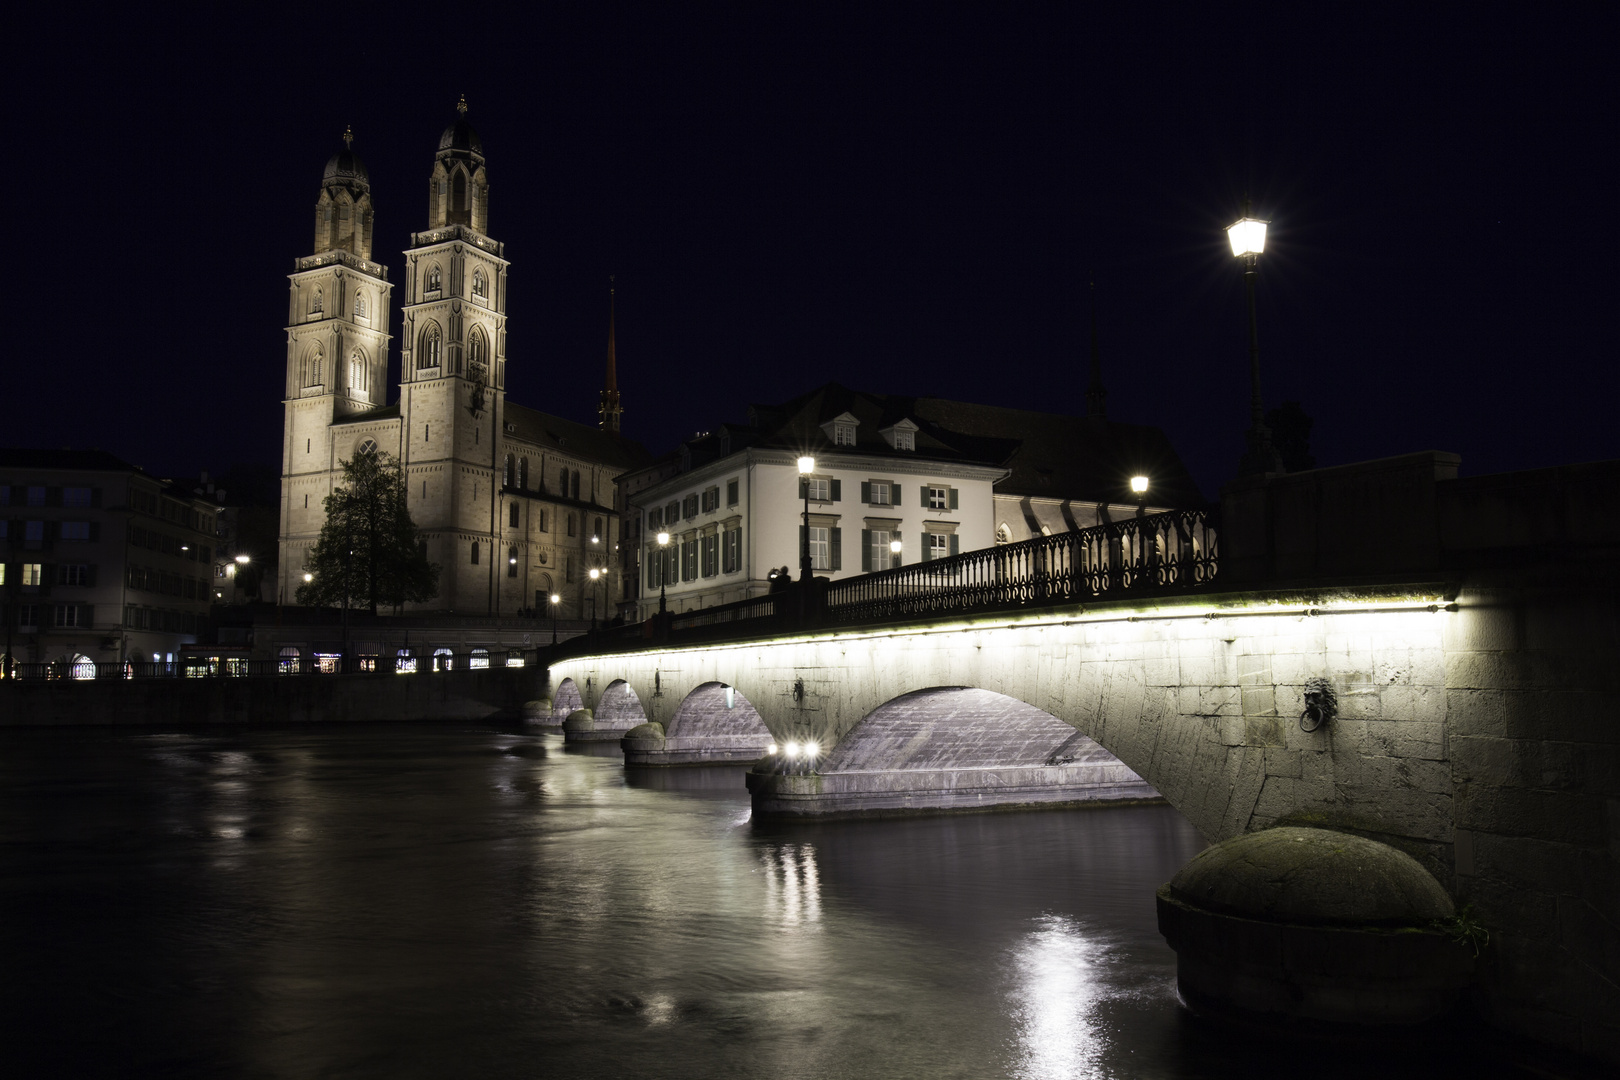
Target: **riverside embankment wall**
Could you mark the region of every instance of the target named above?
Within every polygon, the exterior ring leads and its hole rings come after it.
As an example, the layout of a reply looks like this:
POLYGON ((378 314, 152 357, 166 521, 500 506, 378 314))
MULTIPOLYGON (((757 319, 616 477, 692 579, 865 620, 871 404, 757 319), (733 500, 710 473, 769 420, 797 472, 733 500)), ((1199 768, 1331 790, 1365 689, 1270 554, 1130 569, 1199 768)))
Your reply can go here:
POLYGON ((546 670, 529 667, 454 671, 406 675, 380 674, 106 680, 61 680, 0 683, 0 727, 98 725, 165 726, 208 724, 266 725, 283 723, 472 720, 518 717, 524 701, 540 697, 546 670))

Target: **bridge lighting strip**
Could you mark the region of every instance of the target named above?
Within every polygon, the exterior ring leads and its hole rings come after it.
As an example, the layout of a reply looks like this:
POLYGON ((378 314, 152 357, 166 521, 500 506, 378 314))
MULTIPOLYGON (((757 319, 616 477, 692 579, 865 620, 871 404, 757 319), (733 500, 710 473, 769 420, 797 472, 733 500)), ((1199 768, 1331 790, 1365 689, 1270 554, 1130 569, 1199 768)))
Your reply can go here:
MULTIPOLYGON (((1075 619, 1036 618, 1015 622, 991 624, 961 623, 904 631, 904 636, 926 636, 993 630, 1013 630, 1061 626, 1065 627, 1113 623, 1131 623, 1259 617, 1314 617, 1338 615, 1442 613, 1459 611, 1459 604, 1437 596, 1405 600, 1341 601, 1330 606, 1265 604, 1181 613, 1109 615, 1075 619)), ((556 666, 588 660, 603 660, 619 657, 641 657, 757 648, 764 642, 733 642, 681 647, 668 647, 624 653, 591 654, 557 661, 556 666)), ((837 641, 881 640, 898 636, 896 631, 830 631, 824 634, 772 639, 770 645, 793 645, 837 641)))

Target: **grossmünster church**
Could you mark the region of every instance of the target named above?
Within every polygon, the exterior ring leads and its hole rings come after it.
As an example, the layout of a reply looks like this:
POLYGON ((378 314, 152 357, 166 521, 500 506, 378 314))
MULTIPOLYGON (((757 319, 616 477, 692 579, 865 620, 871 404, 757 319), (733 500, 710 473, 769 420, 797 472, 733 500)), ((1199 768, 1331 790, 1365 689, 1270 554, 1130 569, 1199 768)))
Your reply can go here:
POLYGON ((558 594, 564 619, 608 614, 625 591, 614 552, 621 536, 614 477, 649 460, 642 446, 621 436, 610 305, 606 377, 593 427, 506 400, 508 263, 503 244, 489 232, 490 180, 483 148, 462 100, 431 161, 425 228, 411 234, 402 286, 399 395, 390 401, 387 386, 393 294, 387 267, 372 260, 375 223, 369 176, 346 134, 345 146, 327 162, 315 208, 313 253, 298 259, 290 276, 278 592, 281 603, 291 603, 324 520, 323 501, 342 480, 340 463, 369 444, 398 458, 405 473, 409 509, 432 561, 441 566, 439 596, 421 609, 476 614, 546 613, 546 596, 558 594))

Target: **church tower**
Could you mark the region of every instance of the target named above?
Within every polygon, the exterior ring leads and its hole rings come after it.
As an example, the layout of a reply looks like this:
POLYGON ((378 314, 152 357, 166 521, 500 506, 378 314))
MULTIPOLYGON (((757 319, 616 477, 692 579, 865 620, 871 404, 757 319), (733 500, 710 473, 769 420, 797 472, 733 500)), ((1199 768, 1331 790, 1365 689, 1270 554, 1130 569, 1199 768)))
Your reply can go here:
POLYGON ((428 546, 428 557, 442 567, 437 607, 458 611, 485 611, 491 603, 499 526, 492 491, 498 484, 505 391, 507 274, 504 246, 487 235, 489 185, 481 139, 468 121, 464 96, 440 139, 429 181, 428 228, 412 235, 412 245, 405 253, 401 388, 401 452, 407 475, 409 509, 428 546))
POLYGON ((610 311, 605 382, 599 398, 599 427, 616 435, 620 433, 622 410, 616 376, 616 366, 614 313, 615 291, 610 276, 610 311))
POLYGON ((289 604, 302 572, 304 550, 313 545, 324 519, 323 501, 331 489, 333 471, 338 467, 331 438, 333 421, 380 407, 386 400, 390 290, 386 267, 371 260, 374 216, 367 170, 353 148, 353 132, 345 131, 342 148, 327 161, 315 209, 314 254, 298 259, 290 279, 284 411, 280 591, 289 604))

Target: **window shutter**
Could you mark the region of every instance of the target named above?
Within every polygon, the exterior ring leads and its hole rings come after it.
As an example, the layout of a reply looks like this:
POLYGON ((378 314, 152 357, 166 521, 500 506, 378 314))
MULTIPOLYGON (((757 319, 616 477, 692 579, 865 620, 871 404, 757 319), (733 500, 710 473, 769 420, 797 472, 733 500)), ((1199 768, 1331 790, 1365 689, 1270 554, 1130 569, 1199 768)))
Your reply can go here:
POLYGON ((929 508, 929 485, 922 485, 920 489, 920 507, 926 510, 929 508))
POLYGON ((902 485, 898 484, 890 484, 891 504, 898 507, 901 503, 901 489, 902 485))
POLYGON ((833 477, 830 481, 830 500, 836 502, 841 500, 841 480, 833 477))
MULTIPOLYGON (((950 509, 954 510, 958 509, 959 502, 958 499, 958 489, 953 487, 948 489, 948 504, 950 509)), ((954 533, 953 535, 953 552, 954 550, 954 533)))
MULTIPOLYGON (((953 533, 950 537, 949 544, 949 551, 952 556, 959 554, 959 536, 953 533)), ((954 497, 954 488, 953 495, 954 497)))
POLYGON ((868 481, 863 481, 860 485, 860 501, 866 504, 870 504, 872 500, 872 484, 868 481))
POLYGON ((862 530, 860 543, 861 549, 861 568, 863 572, 872 572, 871 549, 872 539, 872 530, 862 530))
POLYGON ((829 529, 830 537, 831 569, 835 571, 841 570, 841 529, 835 527, 829 529))
POLYGON ((920 534, 921 548, 921 557, 923 561, 930 561, 932 558, 932 549, 930 543, 930 534, 926 531, 920 534))

